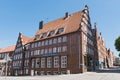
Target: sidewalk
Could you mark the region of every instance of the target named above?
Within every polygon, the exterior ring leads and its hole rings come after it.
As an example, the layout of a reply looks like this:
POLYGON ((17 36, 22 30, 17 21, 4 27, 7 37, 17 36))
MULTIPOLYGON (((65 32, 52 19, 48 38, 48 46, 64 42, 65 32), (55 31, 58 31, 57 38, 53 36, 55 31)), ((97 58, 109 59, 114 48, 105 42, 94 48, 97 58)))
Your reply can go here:
POLYGON ((120 80, 120 68, 118 68, 112 67, 114 68, 106 69, 96 72, 88 72, 81 74, 76 74, 62 75, 56 75, 42 76, 25 76, 21 77, 23 76, 17 77, 0 77, 0 80, 120 80))

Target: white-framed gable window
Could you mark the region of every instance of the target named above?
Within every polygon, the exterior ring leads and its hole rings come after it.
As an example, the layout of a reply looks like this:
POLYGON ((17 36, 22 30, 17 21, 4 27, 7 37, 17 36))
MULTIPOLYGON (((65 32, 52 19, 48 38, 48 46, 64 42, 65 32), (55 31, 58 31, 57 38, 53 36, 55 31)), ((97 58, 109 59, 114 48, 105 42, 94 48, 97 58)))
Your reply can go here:
POLYGON ((51 33, 48 35, 53 36, 55 31, 54 30, 49 32, 51 33))
POLYGON ((39 40, 40 39, 40 35, 36 35, 36 40, 39 40))
POLYGON ((62 34, 62 33, 64 30, 64 28, 60 28, 59 30, 58 28, 58 34, 62 34))
POLYGON ((47 33, 43 33, 42 36, 43 38, 47 37, 47 33))

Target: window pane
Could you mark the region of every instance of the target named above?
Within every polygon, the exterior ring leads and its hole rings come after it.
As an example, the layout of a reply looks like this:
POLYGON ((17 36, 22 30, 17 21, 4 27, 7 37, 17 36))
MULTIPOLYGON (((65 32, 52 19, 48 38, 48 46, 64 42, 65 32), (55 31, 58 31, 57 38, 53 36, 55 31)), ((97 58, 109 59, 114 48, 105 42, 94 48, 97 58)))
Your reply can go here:
POLYGON ((61 34, 64 30, 64 28, 60 28, 59 30, 58 28, 58 34, 61 34))

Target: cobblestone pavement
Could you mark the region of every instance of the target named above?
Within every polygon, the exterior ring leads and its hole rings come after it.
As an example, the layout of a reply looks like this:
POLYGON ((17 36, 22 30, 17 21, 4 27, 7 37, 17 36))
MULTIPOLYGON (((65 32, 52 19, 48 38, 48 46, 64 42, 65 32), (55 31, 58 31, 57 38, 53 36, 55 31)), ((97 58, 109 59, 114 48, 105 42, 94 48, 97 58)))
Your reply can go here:
POLYGON ((88 72, 81 74, 75 74, 63 75, 59 75, 45 76, 31 76, 17 77, 0 77, 0 80, 120 80, 120 68, 109 68, 111 69, 106 69, 94 72, 88 72))

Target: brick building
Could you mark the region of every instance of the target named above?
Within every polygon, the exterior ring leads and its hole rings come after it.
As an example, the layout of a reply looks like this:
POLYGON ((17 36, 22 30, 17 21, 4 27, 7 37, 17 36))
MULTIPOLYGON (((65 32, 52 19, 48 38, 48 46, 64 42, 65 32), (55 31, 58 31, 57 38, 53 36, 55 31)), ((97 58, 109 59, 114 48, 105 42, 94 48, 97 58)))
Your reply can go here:
POLYGON ((13 74, 11 75, 17 75, 15 76, 19 75, 23 75, 24 64, 25 60, 24 61, 25 50, 25 46, 23 46, 27 43, 29 43, 27 42, 31 39, 29 37, 25 36, 20 33, 19 34, 18 39, 16 43, 16 46, 14 51, 13 60, 12 58, 13 64, 13 74))
POLYGON ((113 56, 110 57, 104 42, 102 38, 102 34, 98 35, 98 32, 96 24, 95 23, 94 28, 92 28, 90 20, 89 11, 88 6, 85 6, 85 9, 75 13, 71 14, 70 14, 67 12, 66 12, 64 17, 58 19, 45 24, 44 24, 42 20, 39 24, 39 29, 33 37, 34 38, 30 38, 26 36, 22 35, 22 33, 19 33, 18 39, 16 43, 16 45, 13 56, 12 61, 13 68, 12 69, 13 72, 12 75, 44 75, 63 74, 67 74, 72 73, 70 74, 82 73, 87 71, 91 71, 102 68, 107 68, 108 65, 112 57, 113 56))

